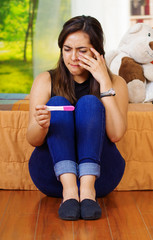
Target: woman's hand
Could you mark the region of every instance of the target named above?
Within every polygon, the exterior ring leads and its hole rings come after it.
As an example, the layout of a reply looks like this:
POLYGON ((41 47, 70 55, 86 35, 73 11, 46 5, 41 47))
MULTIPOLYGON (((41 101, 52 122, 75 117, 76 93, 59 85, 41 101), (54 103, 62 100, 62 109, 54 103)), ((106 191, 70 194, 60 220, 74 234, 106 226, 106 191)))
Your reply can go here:
POLYGON ((49 110, 48 112, 46 109, 46 105, 37 105, 35 108, 35 112, 34 116, 38 124, 43 128, 48 128, 50 125, 51 114, 49 110))
POLYGON ((80 59, 79 65, 90 72, 93 76, 99 83, 101 85, 107 85, 111 84, 111 82, 107 69, 103 55, 100 55, 95 49, 91 48, 90 50, 92 51, 95 57, 91 57, 91 56, 79 53, 79 61, 80 59))

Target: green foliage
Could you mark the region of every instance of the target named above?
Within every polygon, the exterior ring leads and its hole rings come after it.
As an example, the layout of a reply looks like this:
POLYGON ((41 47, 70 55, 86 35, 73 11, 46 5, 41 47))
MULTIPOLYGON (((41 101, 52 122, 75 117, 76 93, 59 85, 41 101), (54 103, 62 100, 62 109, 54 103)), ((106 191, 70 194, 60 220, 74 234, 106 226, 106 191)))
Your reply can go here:
POLYGON ((23 47, 23 42, 21 41, 17 41, 19 42, 0 42, 0 67, 1 65, 0 72, 0 93, 29 93, 33 80, 33 75, 32 62, 30 61, 31 55, 30 43, 28 49, 27 56, 29 61, 25 62, 22 59, 23 52, 20 50, 22 45, 23 47))
MULTIPOLYGON (((23 49, 24 41, 0 41, 0 61, 12 60, 14 60, 12 59, 17 60, 15 59, 23 61, 23 49)), ((27 55, 28 61, 31 61, 31 46, 30 41, 28 42, 27 55)))
POLYGON ((13 41, 24 40, 27 27, 28 19, 28 13, 29 9, 28 4, 29 4, 29 0, 12 0, 14 1, 6 0, 2 0, 1 5, 3 4, 3 5, 0 11, 1 16, 0 27, 0 39, 6 41, 13 41))
POLYGON ((0 30, 4 30, 4 22, 6 18, 9 14, 10 7, 9 9, 10 0, 1 0, 0 3, 0 30))
POLYGON ((33 81, 32 70, 32 65, 29 61, 29 63, 17 60, 10 60, 8 61, 0 62, 2 69, 0 72, 0 92, 3 93, 29 93, 33 81))

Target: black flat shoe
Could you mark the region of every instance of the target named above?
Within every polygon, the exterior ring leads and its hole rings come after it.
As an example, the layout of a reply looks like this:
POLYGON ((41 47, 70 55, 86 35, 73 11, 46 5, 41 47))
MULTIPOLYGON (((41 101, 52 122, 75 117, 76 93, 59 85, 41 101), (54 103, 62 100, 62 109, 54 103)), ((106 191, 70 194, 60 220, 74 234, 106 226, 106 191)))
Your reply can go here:
POLYGON ((58 212, 60 218, 64 220, 69 220, 73 221, 74 220, 78 220, 80 217, 80 203, 75 199, 71 199, 67 200, 61 204, 59 209, 58 212))
POLYGON ((85 199, 80 203, 81 205, 81 218, 85 220, 95 220, 100 218, 102 213, 101 209, 98 203, 97 202, 90 199, 85 199))

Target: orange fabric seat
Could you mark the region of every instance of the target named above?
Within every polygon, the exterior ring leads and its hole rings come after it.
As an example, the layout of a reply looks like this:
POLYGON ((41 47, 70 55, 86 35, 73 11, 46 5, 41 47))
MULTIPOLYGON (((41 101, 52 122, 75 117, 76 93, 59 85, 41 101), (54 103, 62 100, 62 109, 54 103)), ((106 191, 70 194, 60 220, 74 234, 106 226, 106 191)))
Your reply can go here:
POLYGON ((153 189, 153 104, 149 103, 150 104, 129 104, 128 119, 128 126, 127 131, 121 141, 116 144, 122 155, 126 161, 125 173, 122 180, 117 188, 119 190, 138 190, 153 189))

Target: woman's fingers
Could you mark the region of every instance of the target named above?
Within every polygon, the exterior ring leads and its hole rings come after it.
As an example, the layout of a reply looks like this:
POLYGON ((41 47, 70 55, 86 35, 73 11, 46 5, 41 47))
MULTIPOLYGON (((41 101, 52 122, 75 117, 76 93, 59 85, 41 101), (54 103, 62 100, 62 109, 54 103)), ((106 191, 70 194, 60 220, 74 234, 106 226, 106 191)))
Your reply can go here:
POLYGON ((88 55, 79 53, 79 57, 78 57, 80 61, 81 61, 90 67, 90 66, 95 65, 97 65, 97 59, 99 63, 104 61, 103 56, 98 53, 94 48, 90 48, 91 52, 93 52, 94 56, 95 57, 92 57, 88 55))
POLYGON ((93 76, 100 84, 105 81, 108 81, 109 78, 107 69, 105 61, 103 56, 98 53, 94 48, 90 48, 91 51, 95 57, 95 58, 91 56, 84 54, 80 54, 79 59, 79 65, 90 72, 93 76))
POLYGON ((91 70, 91 67, 88 65, 82 62, 79 62, 79 65, 83 68, 89 71, 91 70))
POLYGON ((35 108, 37 116, 38 115, 48 115, 48 111, 46 109, 46 105, 37 105, 35 108))
POLYGON ((48 119, 49 115, 45 114, 37 114, 36 116, 38 120, 48 119))
POLYGON ((82 56, 79 56, 79 60, 82 62, 78 62, 84 64, 90 67, 92 63, 92 60, 90 59, 88 59, 82 56))
POLYGON ((45 110, 47 106, 45 105, 36 105, 35 110, 45 110))
POLYGON ((81 55, 77 58, 80 60, 79 65, 89 71, 93 70, 92 69, 96 64, 96 60, 94 58, 87 55, 85 55, 79 54, 81 55))
POLYGON ((99 52, 97 52, 94 48, 90 48, 90 49, 94 54, 97 60, 101 60, 101 54, 100 56, 99 52))
POLYGON ((37 115, 48 115, 49 114, 47 110, 37 110, 36 113, 37 111, 37 115))
POLYGON ((35 110, 35 118, 39 125, 46 128, 47 127, 49 127, 50 123, 51 114, 50 112, 46 110, 46 105, 37 105, 35 108, 36 112, 35 110))

